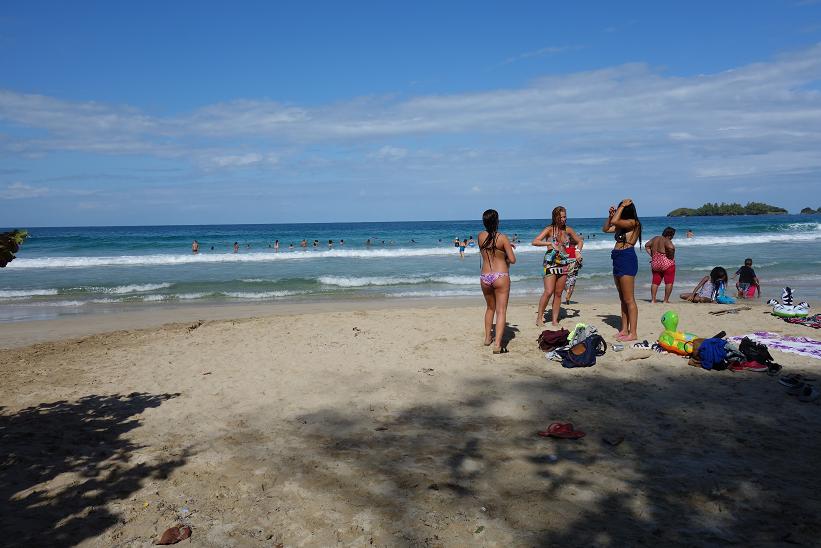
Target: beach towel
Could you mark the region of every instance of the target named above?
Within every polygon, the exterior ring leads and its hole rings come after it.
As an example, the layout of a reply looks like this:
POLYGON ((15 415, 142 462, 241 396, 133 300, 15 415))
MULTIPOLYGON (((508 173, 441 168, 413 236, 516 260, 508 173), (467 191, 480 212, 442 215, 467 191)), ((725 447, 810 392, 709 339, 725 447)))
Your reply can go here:
POLYGON ((794 324, 798 324, 817 329, 821 328, 821 314, 817 314, 807 317, 783 318, 786 322, 794 324))
MULTIPOLYGON (((795 337, 777 334, 764 331, 746 335, 751 339, 760 342, 766 345, 771 349, 812 357, 817 359, 821 359, 821 342, 807 337, 795 337)), ((743 336, 737 336, 730 339, 739 341, 743 339, 743 336)))

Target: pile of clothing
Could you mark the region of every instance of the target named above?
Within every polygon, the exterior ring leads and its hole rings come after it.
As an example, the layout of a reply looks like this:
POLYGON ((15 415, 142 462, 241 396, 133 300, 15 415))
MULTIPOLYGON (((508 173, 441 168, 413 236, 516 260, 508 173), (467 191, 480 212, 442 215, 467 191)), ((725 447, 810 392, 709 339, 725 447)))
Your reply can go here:
POLYGON ((772 376, 778 375, 781 369, 781 365, 777 364, 772 357, 766 345, 754 341, 745 336, 739 343, 725 339, 725 333, 721 332, 713 337, 705 339, 694 339, 693 344, 693 350, 689 360, 690 365, 718 371, 729 369, 734 372, 744 371, 765 372, 772 376))
POLYGON ((596 328, 583 323, 578 323, 571 332, 564 329, 554 331, 545 329, 536 341, 548 360, 560 362, 564 368, 587 367, 595 365, 596 359, 606 353, 607 345, 603 338, 598 334, 596 328))

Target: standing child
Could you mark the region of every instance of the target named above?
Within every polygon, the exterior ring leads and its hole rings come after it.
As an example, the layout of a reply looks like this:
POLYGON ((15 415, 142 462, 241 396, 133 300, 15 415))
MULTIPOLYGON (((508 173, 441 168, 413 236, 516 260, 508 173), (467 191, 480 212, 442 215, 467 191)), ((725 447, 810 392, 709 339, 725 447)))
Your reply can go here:
POLYGON ((577 279, 578 273, 582 267, 583 257, 577 256, 575 263, 572 264, 568 273, 565 286, 566 292, 566 304, 570 304, 572 294, 573 294, 577 279))

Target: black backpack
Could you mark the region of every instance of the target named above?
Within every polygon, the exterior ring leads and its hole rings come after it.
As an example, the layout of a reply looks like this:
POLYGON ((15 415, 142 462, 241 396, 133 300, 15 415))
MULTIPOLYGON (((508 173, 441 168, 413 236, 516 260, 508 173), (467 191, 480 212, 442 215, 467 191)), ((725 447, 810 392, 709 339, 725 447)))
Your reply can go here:
POLYGON ((763 365, 767 365, 774 361, 768 350, 767 346, 756 342, 745 336, 739 344, 739 351, 746 357, 748 361, 755 361, 763 365))
POLYGON ((594 334, 568 349, 561 349, 556 351, 562 358, 562 366, 566 368, 585 367, 589 367, 595 365, 597 357, 605 354, 607 349, 607 345, 603 338, 598 334, 594 334))
POLYGON ((754 341, 745 336, 739 344, 739 350, 745 357, 749 361, 755 361, 768 367, 768 374, 771 376, 777 376, 783 367, 774 361, 766 345, 754 341))

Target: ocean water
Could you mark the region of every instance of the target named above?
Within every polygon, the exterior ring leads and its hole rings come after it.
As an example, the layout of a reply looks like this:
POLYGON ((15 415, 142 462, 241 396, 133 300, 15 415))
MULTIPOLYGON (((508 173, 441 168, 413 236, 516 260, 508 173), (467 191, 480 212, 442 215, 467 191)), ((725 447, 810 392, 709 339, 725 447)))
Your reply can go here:
MULTIPOLYGON (((476 235, 483 228, 479 219, 470 221, 115 227, 29 228, 30 235, 13 263, 0 271, 0 322, 26 321, 150 306, 188 303, 299 302, 329 299, 385 299, 459 297, 481 298, 478 280, 480 261, 477 248, 469 248, 461 260, 451 241, 476 235), (192 240, 199 240, 200 254, 191 254, 192 240), (303 237, 310 242, 307 251, 298 246, 303 237), (272 247, 275 239, 281 241, 278 254, 272 247), (233 242, 239 242, 239 253, 233 253, 233 242)), ((782 215, 764 216, 643 219, 645 241, 669 225, 676 228, 677 262, 676 294, 690 290, 713 266, 722 265, 732 274, 747 256, 752 258, 766 298, 779 297, 782 286, 791 285, 800 300, 816 302, 821 298, 821 220, 818 216, 782 215), (687 228, 696 232, 693 239, 684 238, 687 228)), ((609 254, 613 246, 612 236, 600 232, 602 219, 570 218, 568 223, 585 236, 584 263, 573 300, 582 300, 614 291, 609 254)), ((509 235, 518 234, 521 241, 516 250, 519 262, 511 267, 513 295, 532 295, 535 303, 542 289, 541 265, 543 250, 528 244, 548 220, 502 220, 500 229, 509 235)), ((641 252, 636 297, 648 298, 650 275, 647 256, 641 252)))

